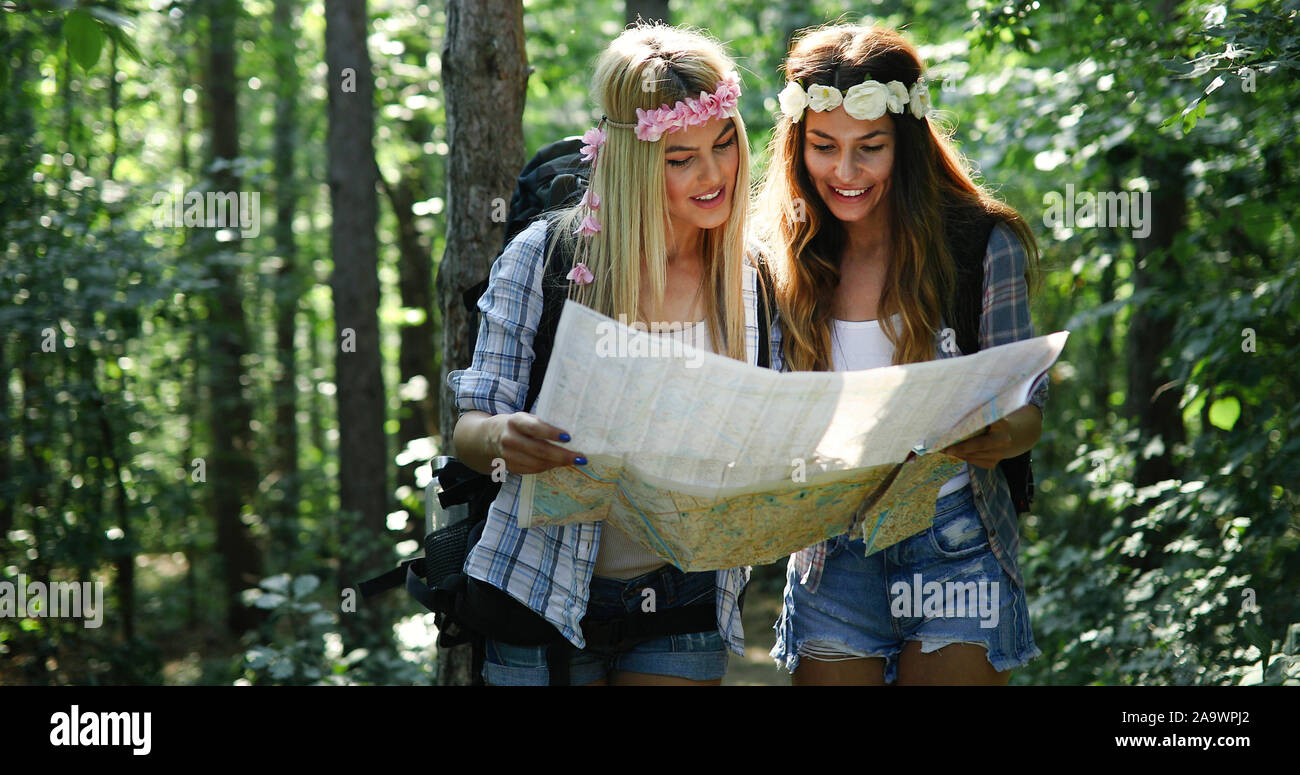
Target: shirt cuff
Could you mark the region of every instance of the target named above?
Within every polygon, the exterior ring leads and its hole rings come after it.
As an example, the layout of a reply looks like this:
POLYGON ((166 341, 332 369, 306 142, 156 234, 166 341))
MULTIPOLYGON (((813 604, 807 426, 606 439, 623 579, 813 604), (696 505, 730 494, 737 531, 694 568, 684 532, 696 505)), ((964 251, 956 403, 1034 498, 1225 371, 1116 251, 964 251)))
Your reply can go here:
POLYGON ((1045 405, 1048 394, 1049 373, 1044 373, 1035 385, 1031 390, 1031 394, 1028 400, 1028 403, 1037 407, 1041 413, 1045 413, 1045 405))
POLYGON ((447 384, 455 396, 455 405, 459 411, 464 412, 475 410, 494 415, 514 413, 526 401, 528 385, 505 378, 497 374, 471 369, 453 371, 448 374, 447 384))

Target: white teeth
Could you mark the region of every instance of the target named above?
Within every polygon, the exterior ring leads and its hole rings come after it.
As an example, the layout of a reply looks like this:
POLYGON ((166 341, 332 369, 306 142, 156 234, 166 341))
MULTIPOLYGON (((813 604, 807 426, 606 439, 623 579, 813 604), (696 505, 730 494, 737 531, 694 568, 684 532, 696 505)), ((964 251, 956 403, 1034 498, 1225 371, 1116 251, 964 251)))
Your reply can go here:
POLYGON ((722 194, 722 189, 719 189, 713 193, 709 195, 696 197, 691 197, 699 201, 709 201, 714 199, 722 194))
POLYGON ((868 191, 871 187, 855 190, 845 190, 832 187, 834 191, 842 196, 853 197, 859 196, 868 191))

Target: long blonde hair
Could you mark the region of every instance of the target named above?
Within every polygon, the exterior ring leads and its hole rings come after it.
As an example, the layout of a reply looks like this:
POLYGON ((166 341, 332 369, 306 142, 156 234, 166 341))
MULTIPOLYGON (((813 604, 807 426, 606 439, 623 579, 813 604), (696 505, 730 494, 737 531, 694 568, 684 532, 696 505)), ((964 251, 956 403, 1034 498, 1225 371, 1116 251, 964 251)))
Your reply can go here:
MULTIPOLYGON (((878 306, 880 327, 893 345, 895 365, 934 359, 934 340, 942 315, 952 325, 957 271, 945 239, 944 219, 979 212, 1005 222, 1025 246, 1031 270, 1036 267, 1037 249, 1031 230, 1014 209, 1000 202, 972 179, 968 163, 951 143, 951 130, 935 126, 934 117, 919 119, 908 112, 893 117, 896 142, 889 197, 894 223, 890 238, 890 261, 878 306), (894 327, 893 314, 901 318, 901 331, 894 327)), ((770 166, 757 206, 762 241, 767 245, 782 324, 785 361, 791 370, 831 370, 831 302, 840 278, 840 259, 847 237, 844 227, 823 202, 806 170, 803 151, 806 120, 795 123, 780 117, 770 145, 770 166)), ((787 81, 798 81, 804 88, 821 83, 844 90, 869 78, 884 83, 895 80, 910 88, 925 70, 916 49, 898 32, 890 29, 846 24, 807 29, 795 41, 783 66, 787 81)))
MULTIPOLYGON (((664 142, 671 132, 655 143, 638 140, 633 129, 605 125, 607 140, 599 152, 589 185, 600 198, 598 217, 603 228, 592 237, 572 234, 587 211, 579 205, 559 213, 552 234, 552 248, 563 239, 574 249, 575 261, 584 262, 595 278, 589 285, 570 284, 568 296, 610 317, 626 315, 629 322, 653 322, 644 319, 662 308, 667 280, 667 248, 672 226, 666 205, 664 142), (639 292, 644 281, 649 287, 652 310, 641 309, 639 292)), ((735 66, 720 44, 705 33, 686 28, 640 24, 625 31, 597 57, 592 92, 609 121, 636 124, 636 108, 650 110, 713 90, 735 66)), ((711 339, 720 353, 745 361, 745 319, 742 292, 745 218, 750 196, 748 144, 743 121, 737 112, 734 121, 739 160, 729 216, 724 226, 703 232, 706 318, 711 339)))

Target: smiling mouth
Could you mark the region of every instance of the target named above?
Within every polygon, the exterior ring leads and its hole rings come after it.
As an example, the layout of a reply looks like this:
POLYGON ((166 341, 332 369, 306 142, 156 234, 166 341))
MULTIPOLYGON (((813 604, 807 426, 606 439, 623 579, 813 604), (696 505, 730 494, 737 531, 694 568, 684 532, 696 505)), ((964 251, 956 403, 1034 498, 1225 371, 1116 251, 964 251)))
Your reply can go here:
POLYGON ((719 187, 719 188, 705 195, 690 197, 694 200, 703 202, 712 201, 721 195, 725 187, 719 187))
POLYGON ((874 187, 874 185, 861 189, 843 189, 832 187, 831 188, 834 192, 842 197, 849 198, 857 198, 871 191, 874 187))

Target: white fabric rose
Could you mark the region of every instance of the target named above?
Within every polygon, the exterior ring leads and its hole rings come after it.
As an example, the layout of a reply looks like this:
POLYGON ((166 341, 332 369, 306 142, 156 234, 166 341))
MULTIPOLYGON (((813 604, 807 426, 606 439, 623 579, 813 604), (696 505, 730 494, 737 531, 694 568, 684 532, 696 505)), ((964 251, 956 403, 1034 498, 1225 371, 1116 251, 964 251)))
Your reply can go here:
POLYGON ((794 122, 800 121, 808 104, 808 97, 798 83, 793 81, 788 83, 778 96, 778 99, 782 113, 789 117, 794 122))
POLYGON ((844 97, 844 104, 845 110, 851 117, 861 120, 874 120, 879 118, 885 113, 889 92, 884 85, 872 80, 858 84, 850 88, 844 97))
POLYGON ((830 111, 840 106, 843 101, 843 97, 837 88, 831 86, 816 84, 808 88, 808 100, 810 109, 820 112, 830 111))
POLYGON ((901 82, 894 80, 885 85, 888 91, 887 106, 888 111, 894 113, 904 113, 904 107, 908 104, 910 99, 908 89, 901 82))
POLYGON ((919 119, 927 116, 930 111, 931 103, 928 87, 926 84, 918 80, 912 87, 909 93, 909 106, 913 115, 919 119))

